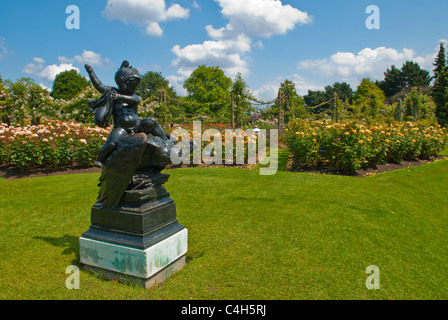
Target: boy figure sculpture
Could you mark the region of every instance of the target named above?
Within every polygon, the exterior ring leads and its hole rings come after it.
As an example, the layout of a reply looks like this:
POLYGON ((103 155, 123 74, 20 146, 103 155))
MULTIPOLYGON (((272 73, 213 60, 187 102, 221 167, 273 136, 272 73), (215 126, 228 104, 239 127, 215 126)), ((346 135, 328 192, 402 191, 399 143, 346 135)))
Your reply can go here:
POLYGON ((98 100, 93 100, 88 102, 90 111, 95 115, 95 123, 99 126, 104 128, 108 126, 110 117, 113 116, 114 127, 106 142, 100 150, 97 159, 93 165, 98 167, 102 167, 107 158, 116 147, 119 141, 129 134, 141 132, 166 139, 167 138, 163 130, 155 119, 151 118, 145 118, 140 120, 137 115, 137 107, 141 100, 135 93, 141 79, 139 72, 135 69, 129 66, 129 62, 125 60, 115 75, 115 79, 118 89, 113 87, 103 85, 94 72, 92 67, 86 63, 85 67, 93 85, 102 95, 98 100))

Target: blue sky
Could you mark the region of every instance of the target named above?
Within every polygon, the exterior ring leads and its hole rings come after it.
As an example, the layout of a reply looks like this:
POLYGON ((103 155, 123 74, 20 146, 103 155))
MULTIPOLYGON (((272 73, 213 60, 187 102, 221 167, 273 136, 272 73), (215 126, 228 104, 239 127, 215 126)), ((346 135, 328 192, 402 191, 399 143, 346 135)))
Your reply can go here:
POLYGON ((338 81, 348 81, 354 90, 363 77, 382 79, 384 70, 394 64, 400 67, 405 60, 414 60, 430 72, 440 41, 448 39, 448 1, 434 0, 419 1, 411 0, 322 0, 318 1, 266 0, 41 0, 26 0, 0 1, 0 73, 3 79, 17 80, 22 77, 31 77, 44 86, 51 87, 55 74, 72 67, 85 76, 84 63, 90 63, 105 84, 113 84, 113 75, 125 58, 143 74, 147 71, 160 71, 180 95, 184 95, 183 82, 196 67, 202 64, 221 67, 232 79, 239 71, 257 97, 266 100, 274 99, 280 83, 286 79, 294 81, 299 94, 305 94, 308 89, 315 90, 338 81), (379 7, 380 29, 369 30, 366 26, 366 9, 370 4, 379 7), (76 5, 80 12, 80 29, 66 29, 66 7, 76 5))

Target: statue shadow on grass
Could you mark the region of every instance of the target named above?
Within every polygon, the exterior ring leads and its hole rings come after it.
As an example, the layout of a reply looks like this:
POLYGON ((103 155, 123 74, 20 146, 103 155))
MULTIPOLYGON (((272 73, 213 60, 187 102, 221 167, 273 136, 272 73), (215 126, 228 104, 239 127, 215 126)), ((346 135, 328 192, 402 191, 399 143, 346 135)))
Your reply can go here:
POLYGON ((69 235, 65 235, 60 237, 50 237, 36 236, 32 238, 42 240, 53 246, 63 248, 65 249, 62 252, 63 255, 70 255, 75 254, 75 258, 72 262, 72 264, 79 264, 80 260, 79 247, 79 237, 69 235))

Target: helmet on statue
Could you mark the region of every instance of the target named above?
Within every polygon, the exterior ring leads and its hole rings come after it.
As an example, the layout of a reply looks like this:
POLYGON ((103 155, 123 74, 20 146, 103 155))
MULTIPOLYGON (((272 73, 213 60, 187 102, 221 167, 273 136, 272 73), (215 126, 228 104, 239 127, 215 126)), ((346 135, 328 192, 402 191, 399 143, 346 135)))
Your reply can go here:
POLYGON ((115 80, 116 84, 120 86, 129 80, 133 78, 136 79, 141 79, 141 77, 137 69, 136 69, 131 66, 129 66, 129 63, 126 59, 122 64, 118 71, 116 72, 115 76, 115 80))

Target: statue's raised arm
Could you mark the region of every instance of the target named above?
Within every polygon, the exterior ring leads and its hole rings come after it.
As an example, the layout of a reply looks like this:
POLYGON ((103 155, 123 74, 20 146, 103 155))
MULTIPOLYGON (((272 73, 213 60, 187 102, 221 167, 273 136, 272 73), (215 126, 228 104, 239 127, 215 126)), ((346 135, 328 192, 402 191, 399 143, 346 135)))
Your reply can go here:
POLYGON ((88 73, 93 86, 102 94, 103 94, 107 91, 111 89, 109 88, 111 87, 103 85, 95 73, 92 67, 88 64, 87 65, 86 63, 85 68, 88 73))

